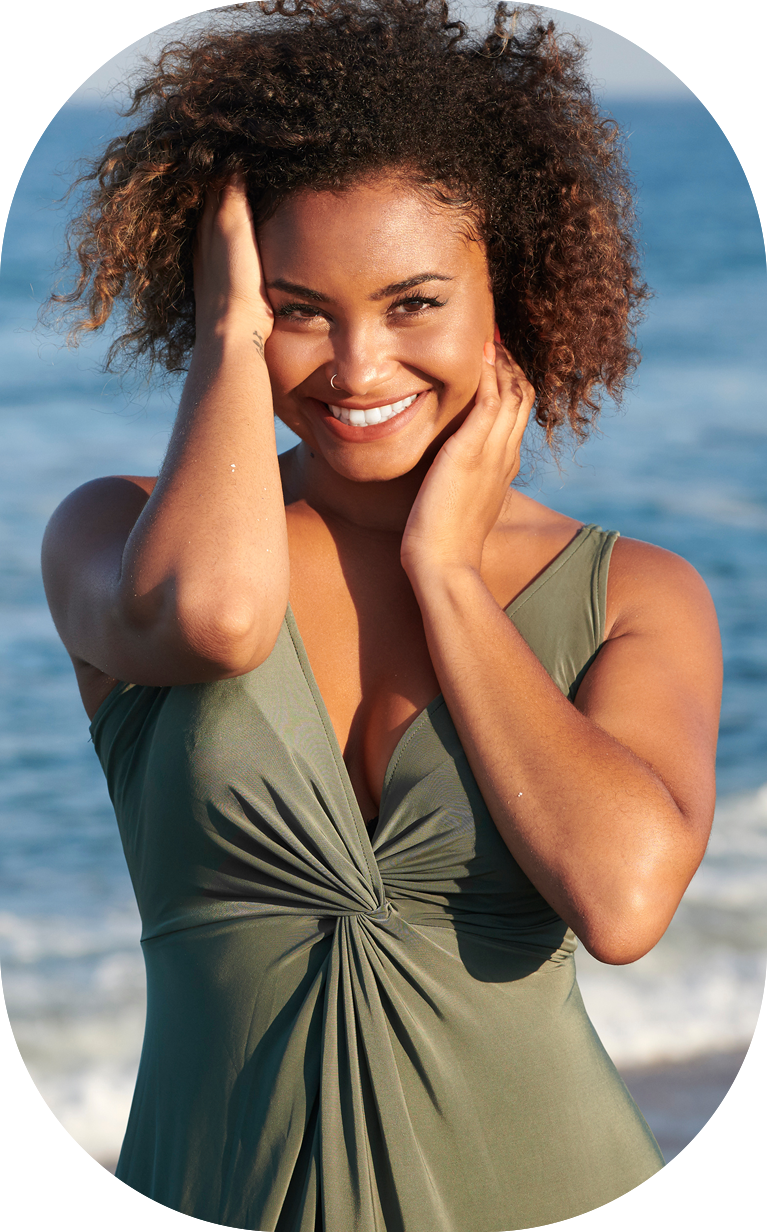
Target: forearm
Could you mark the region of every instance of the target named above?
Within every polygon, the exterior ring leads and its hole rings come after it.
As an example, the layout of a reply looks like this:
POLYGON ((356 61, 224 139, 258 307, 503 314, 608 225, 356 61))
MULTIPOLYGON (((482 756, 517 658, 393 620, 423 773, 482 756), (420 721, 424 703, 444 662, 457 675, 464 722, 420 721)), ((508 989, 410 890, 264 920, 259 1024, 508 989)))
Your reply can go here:
POLYGON ((245 665, 274 641, 287 601, 289 574, 284 506, 276 451, 270 383, 261 348, 254 339, 252 323, 242 320, 207 328, 198 337, 164 465, 152 494, 125 545, 115 604, 122 619, 146 630, 163 630, 189 645, 190 653, 221 660, 223 667, 245 665))
POLYGON ((410 575, 421 609, 433 665, 464 748, 491 815, 512 854, 537 888, 595 954, 609 961, 628 961, 651 946, 665 929, 689 877, 690 850, 695 841, 683 815, 659 777, 636 755, 576 709, 563 695, 503 611, 497 605, 476 571, 465 567, 418 569, 410 575))

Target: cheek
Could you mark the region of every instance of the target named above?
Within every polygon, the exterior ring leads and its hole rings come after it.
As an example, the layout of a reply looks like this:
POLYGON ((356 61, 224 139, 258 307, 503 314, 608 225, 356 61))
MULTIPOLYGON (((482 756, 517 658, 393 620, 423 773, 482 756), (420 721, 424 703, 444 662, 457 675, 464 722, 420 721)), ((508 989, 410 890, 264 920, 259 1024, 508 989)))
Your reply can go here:
POLYGON ((274 394, 287 394, 301 384, 317 365, 313 361, 313 350, 310 340, 299 336, 285 334, 274 331, 265 344, 264 355, 274 394))
POLYGON ((420 367, 430 375, 437 378, 450 401, 461 401, 475 393, 481 371, 482 349, 488 334, 474 322, 466 322, 464 327, 447 330, 429 338, 424 338, 419 355, 420 367))
POLYGON ((484 343, 493 336, 494 316, 492 297, 485 295, 467 295, 440 324, 440 328, 433 333, 429 330, 423 341, 423 355, 429 357, 430 362, 440 365, 445 374, 444 381, 463 386, 471 386, 474 392, 481 370, 482 354, 484 343))

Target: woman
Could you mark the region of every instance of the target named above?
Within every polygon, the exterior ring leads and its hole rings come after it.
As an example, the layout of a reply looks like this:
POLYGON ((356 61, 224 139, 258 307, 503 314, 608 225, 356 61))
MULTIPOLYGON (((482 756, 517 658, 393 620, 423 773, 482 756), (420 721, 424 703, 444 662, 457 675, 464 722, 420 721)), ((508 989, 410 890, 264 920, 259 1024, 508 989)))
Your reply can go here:
POLYGON ((678 557, 557 514, 512 488, 531 410, 552 442, 568 427, 582 438, 604 389, 617 397, 635 358, 629 333, 641 300, 621 150, 578 71, 579 56, 527 13, 497 16, 492 34, 475 44, 434 0, 384 0, 372 6, 311 0, 292 12, 246 7, 227 26, 169 50, 134 99, 143 121, 104 152, 79 229, 80 279, 68 302, 88 305, 78 328, 99 328, 119 301, 129 314, 119 346, 190 370, 160 477, 99 479, 72 494, 52 518, 43 555, 53 616, 72 658, 114 805, 143 920, 149 1011, 138 1082, 117 1176, 158 1201, 212 1223, 282 1232, 498 1232, 564 1220, 624 1194, 663 1165, 657 1146, 587 1019, 574 978, 575 937, 603 962, 633 962, 662 936, 704 851, 711 819, 720 669, 715 617, 703 582, 678 557), (272 412, 301 438, 297 448, 277 458, 272 412))

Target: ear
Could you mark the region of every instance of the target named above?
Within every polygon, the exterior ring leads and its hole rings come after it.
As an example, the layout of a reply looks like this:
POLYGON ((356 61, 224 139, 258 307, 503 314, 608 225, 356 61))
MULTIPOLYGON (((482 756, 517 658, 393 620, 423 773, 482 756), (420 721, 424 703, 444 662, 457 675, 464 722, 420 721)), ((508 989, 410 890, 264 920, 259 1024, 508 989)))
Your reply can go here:
POLYGON ((502 341, 499 328, 497 322, 494 327, 494 340, 499 343, 502 343, 502 341))

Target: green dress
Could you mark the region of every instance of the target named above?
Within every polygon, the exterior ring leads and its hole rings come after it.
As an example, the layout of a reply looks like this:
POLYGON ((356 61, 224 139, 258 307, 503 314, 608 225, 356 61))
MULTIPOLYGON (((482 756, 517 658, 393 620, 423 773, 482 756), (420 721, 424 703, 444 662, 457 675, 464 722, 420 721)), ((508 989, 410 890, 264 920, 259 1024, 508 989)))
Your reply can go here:
MULTIPOLYGON (((116 1176, 166 1206, 210 1222, 265 1232, 504 1232, 563 1220, 604 1204, 646 1180, 664 1164, 657 1145, 586 1016, 575 978, 573 935, 516 864, 491 820, 441 695, 419 714, 400 740, 387 768, 376 829, 369 835, 290 610, 272 653, 258 669, 236 679, 179 687, 117 686, 100 708, 91 729, 113 802, 142 920, 148 992, 146 1031, 133 1105, 116 1176)), ((571 698, 602 641, 607 570, 615 534, 586 527, 506 611, 562 691, 571 698)))

